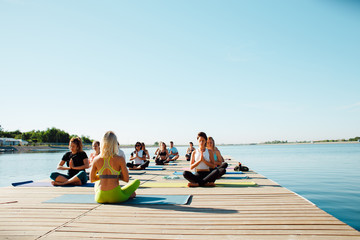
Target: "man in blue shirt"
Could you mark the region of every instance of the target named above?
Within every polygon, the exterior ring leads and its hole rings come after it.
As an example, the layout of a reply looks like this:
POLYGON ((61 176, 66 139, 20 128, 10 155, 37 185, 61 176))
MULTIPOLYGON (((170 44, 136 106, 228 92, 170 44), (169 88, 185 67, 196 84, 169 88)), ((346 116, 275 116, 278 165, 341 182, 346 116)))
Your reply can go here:
POLYGON ((177 148, 176 149, 173 145, 173 143, 174 142, 170 141, 170 148, 168 150, 169 154, 168 161, 174 161, 178 159, 179 158, 179 154, 177 148))

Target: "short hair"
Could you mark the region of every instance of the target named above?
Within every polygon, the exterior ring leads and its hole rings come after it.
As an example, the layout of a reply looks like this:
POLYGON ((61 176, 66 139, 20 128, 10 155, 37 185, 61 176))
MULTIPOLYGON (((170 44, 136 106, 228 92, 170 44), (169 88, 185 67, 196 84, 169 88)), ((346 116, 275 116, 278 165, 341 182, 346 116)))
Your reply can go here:
POLYGON ((118 154, 119 148, 119 147, 116 135, 111 131, 107 131, 109 132, 106 132, 101 141, 101 145, 100 143, 101 148, 100 153, 100 157, 105 158, 112 157, 116 154, 118 154))
POLYGON ((70 140, 69 144, 73 143, 77 145, 77 150, 78 152, 82 152, 83 151, 83 147, 81 138, 79 137, 72 137, 70 140))
POLYGON ((173 144, 173 141, 170 141, 170 144, 173 144))
POLYGON ((206 133, 202 132, 199 132, 197 136, 197 139, 199 139, 199 137, 203 137, 207 142, 207 137, 206 133))

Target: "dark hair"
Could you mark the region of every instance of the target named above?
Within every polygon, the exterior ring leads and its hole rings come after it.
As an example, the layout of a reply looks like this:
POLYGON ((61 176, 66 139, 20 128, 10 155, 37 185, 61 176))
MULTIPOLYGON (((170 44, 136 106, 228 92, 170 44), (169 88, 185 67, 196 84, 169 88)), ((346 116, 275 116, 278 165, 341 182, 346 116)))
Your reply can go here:
POLYGON ((173 144, 173 141, 170 141, 171 144, 173 144))
POLYGON ((142 146, 140 142, 136 142, 135 147, 136 150, 136 146, 139 145, 141 147, 142 146))
POLYGON ((189 142, 189 144, 193 145, 193 142, 189 142))
POLYGON ((100 142, 98 141, 93 141, 92 145, 96 145, 100 146, 100 142))
POLYGON ((83 147, 82 142, 80 137, 73 137, 72 139, 71 137, 70 144, 73 143, 77 145, 77 150, 78 152, 82 152, 83 151, 83 147))
POLYGON ((207 137, 206 133, 202 132, 199 132, 197 136, 197 139, 199 139, 199 137, 203 137, 207 142, 207 137))

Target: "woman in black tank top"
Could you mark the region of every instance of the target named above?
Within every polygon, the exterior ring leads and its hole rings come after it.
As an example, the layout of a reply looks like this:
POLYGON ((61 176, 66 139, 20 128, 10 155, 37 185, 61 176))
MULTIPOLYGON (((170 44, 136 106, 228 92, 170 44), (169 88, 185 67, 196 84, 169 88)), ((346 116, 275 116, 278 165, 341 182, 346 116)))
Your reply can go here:
POLYGON ((167 164, 167 159, 169 155, 168 152, 168 150, 166 148, 166 144, 163 142, 161 142, 160 148, 159 153, 158 151, 155 161, 157 166, 158 165, 165 165, 166 162, 167 164))

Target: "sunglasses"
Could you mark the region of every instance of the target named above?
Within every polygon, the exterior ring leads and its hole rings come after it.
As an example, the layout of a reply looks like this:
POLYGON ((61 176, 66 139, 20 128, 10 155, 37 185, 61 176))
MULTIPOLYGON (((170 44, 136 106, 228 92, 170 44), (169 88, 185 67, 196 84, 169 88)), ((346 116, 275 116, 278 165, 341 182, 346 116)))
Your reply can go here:
POLYGON ((142 145, 140 145, 135 145, 135 147, 138 147, 142 145))

